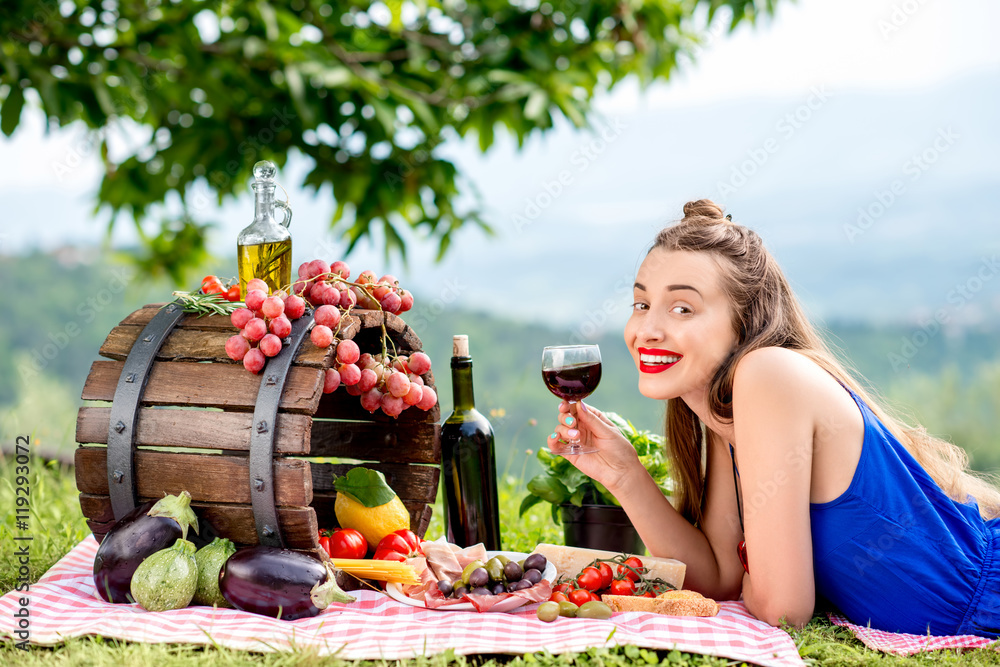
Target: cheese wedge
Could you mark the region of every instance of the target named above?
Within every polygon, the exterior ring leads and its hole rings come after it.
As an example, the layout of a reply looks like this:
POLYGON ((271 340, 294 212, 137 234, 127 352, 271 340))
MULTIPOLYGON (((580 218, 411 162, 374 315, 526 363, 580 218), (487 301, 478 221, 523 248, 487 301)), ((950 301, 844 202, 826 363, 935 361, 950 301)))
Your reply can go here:
MULTIPOLYGON (((619 555, 615 552, 548 544, 543 544, 538 545, 532 552, 542 554, 556 567, 558 576, 574 577, 580 573, 582 569, 596 559, 610 558, 619 555)), ((649 571, 648 577, 662 579, 678 589, 682 589, 686 570, 686 565, 678 560, 648 556, 637 556, 649 571)))

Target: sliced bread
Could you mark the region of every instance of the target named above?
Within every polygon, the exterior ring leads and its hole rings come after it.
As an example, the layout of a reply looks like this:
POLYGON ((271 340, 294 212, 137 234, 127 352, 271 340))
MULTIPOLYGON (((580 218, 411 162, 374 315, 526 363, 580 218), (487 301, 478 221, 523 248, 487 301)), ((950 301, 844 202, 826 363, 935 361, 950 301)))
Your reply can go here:
POLYGON ((632 596, 610 595, 602 595, 600 599, 614 611, 643 611, 667 615, 684 616, 715 616, 719 610, 719 605, 713 600, 705 597, 695 591, 681 590, 679 591, 668 591, 655 598, 632 596))

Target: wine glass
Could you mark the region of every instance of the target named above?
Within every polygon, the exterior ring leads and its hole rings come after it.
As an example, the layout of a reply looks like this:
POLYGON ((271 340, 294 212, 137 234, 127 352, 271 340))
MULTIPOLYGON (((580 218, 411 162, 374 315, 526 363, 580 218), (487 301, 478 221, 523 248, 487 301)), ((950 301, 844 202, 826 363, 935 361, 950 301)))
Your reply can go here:
MULTIPOLYGON (((572 345, 568 346, 551 346, 543 348, 542 365, 542 376, 547 387, 554 395, 569 402, 571 414, 576 415, 576 403, 590 395, 598 386, 601 376, 601 357, 598 345, 572 345)), ((592 447, 588 448, 577 441, 571 441, 559 454, 582 454, 598 451, 592 447)))

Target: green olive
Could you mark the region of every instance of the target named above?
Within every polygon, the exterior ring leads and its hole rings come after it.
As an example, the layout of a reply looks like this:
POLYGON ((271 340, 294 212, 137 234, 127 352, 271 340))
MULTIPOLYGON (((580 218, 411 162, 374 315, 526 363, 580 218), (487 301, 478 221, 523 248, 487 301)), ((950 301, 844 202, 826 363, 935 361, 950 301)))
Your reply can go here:
POLYGON ((485 565, 485 568, 489 576, 489 579, 494 582, 505 582, 504 569, 504 565, 498 558, 494 557, 489 560, 485 565))
POLYGON ((499 554, 493 558, 497 559, 505 566, 511 559, 502 554, 499 554))
POLYGON ((603 602, 592 600, 580 606, 577 612, 577 618, 608 619, 612 616, 612 611, 608 605, 603 602))
POLYGON ((559 601, 559 615, 562 616, 571 618, 576 617, 579 607, 574 603, 567 601, 559 601))
POLYGON ((461 577, 462 582, 467 585, 469 584, 469 578, 472 572, 477 569, 484 567, 484 563, 480 560, 477 559, 468 564, 463 570, 461 577))
POLYGON ((541 604, 538 608, 536 613, 538 619, 544 622, 554 622, 560 615, 560 603, 553 601, 548 601, 541 604))

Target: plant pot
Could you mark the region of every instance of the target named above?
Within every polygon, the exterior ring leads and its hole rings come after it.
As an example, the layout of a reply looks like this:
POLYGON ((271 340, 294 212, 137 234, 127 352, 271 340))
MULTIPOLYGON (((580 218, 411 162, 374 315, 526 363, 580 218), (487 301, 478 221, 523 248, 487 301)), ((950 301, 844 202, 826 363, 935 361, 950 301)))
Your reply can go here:
POLYGON ((622 553, 645 555, 645 546, 624 510, 620 507, 612 505, 591 505, 585 504, 579 507, 571 504, 562 504, 560 508, 564 534, 565 544, 571 546, 598 549, 622 553))

